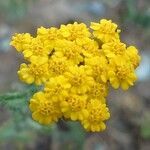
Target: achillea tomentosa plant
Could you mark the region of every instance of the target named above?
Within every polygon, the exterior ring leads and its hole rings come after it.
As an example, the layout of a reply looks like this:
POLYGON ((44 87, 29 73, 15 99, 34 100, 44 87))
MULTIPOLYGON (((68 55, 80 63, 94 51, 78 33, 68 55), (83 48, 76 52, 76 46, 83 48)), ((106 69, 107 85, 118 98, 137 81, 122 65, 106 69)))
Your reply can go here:
POLYGON ((41 27, 37 29, 37 37, 32 37, 29 33, 15 34, 12 38, 11 45, 15 47, 17 51, 22 53, 27 63, 21 64, 18 74, 22 81, 28 84, 42 85, 43 89, 40 91, 34 94, 30 101, 29 107, 32 113, 33 119, 41 124, 47 125, 56 122, 62 118, 67 120, 80 121, 84 128, 88 131, 94 132, 103 130, 106 128, 105 121, 109 119, 110 115, 109 110, 106 104, 106 97, 108 94, 108 89, 110 85, 116 90, 120 87, 124 90, 126 90, 133 85, 137 78, 135 72, 135 70, 139 64, 140 60, 137 49, 133 46, 128 46, 120 41, 120 31, 117 25, 110 20, 102 19, 99 23, 91 22, 90 29, 83 23, 77 23, 65 25, 61 25, 59 29, 54 27, 48 28, 41 27))

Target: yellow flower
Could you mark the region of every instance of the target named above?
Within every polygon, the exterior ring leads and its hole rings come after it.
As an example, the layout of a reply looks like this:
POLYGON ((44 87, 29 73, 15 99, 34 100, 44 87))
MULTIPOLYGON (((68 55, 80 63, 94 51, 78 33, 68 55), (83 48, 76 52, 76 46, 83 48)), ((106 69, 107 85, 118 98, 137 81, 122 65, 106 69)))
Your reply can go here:
POLYGON ((72 41, 76 40, 77 38, 81 38, 90 37, 90 34, 89 30, 84 23, 80 23, 80 24, 76 22, 73 23, 75 24, 61 25, 60 30, 61 35, 66 39, 72 41))
POLYGON ((58 39, 62 39, 63 38, 60 33, 59 29, 58 29, 54 27, 49 28, 47 29, 43 27, 39 27, 41 28, 38 28, 37 33, 37 37, 41 39, 43 41, 49 45, 50 45, 50 50, 52 50, 55 46, 55 44, 58 39))
POLYGON ((140 62, 141 58, 138 54, 138 50, 133 46, 129 46, 126 51, 126 53, 129 57, 129 58, 135 69, 138 67, 140 62))
POLYGON ((24 54, 25 59, 30 60, 32 60, 33 57, 42 57, 46 59, 47 61, 49 53, 51 52, 50 47, 50 45, 49 45, 43 41, 42 41, 38 38, 33 38, 32 41, 28 47, 23 51, 23 56, 24 54))
POLYGON ((105 56, 107 56, 109 58, 114 58, 116 56, 121 56, 125 54, 126 49, 126 45, 125 44, 120 42, 120 41, 117 40, 109 43, 106 43, 102 45, 102 51, 104 52, 105 56))
POLYGON ((110 20, 102 19, 101 18, 100 23, 91 22, 91 27, 90 25, 91 29, 95 30, 93 32, 94 37, 98 38, 99 39, 104 43, 113 41, 115 39, 119 39, 119 36, 120 30, 117 29, 117 24, 111 22, 113 21, 110 20))
POLYGON ((100 57, 98 56, 93 57, 85 59, 85 64, 91 67, 92 71, 92 75, 97 82, 102 82, 106 83, 108 78, 107 75, 108 67, 108 63, 106 58, 102 55, 100 57))
POLYGON ((57 45, 55 48, 56 52, 54 54, 55 56, 60 57, 66 57, 67 60, 72 64, 78 64, 83 61, 83 57, 81 56, 82 50, 82 48, 74 43, 74 42, 64 40, 60 41, 62 40, 58 40, 56 45, 57 45))
POLYGON ((41 28, 38 28, 37 32, 38 38, 39 36, 42 40, 44 37, 44 40, 50 40, 48 41, 56 40, 61 37, 60 34, 59 30, 57 28, 53 27, 47 29, 43 27, 39 27, 41 28))
POLYGON ((112 61, 111 61, 108 74, 109 78, 109 80, 111 84, 115 89, 119 88, 120 85, 123 90, 127 90, 129 87, 130 85, 131 87, 136 80, 137 79, 133 68, 129 61, 124 57, 114 57, 116 58, 112 61))
POLYGON ((35 83, 37 85, 41 85, 44 91, 38 92, 30 99, 30 111, 31 109, 33 119, 42 124, 49 124, 64 118, 67 120, 80 121, 84 128, 88 131, 96 132, 104 130, 106 127, 105 122, 110 116, 109 110, 106 105, 106 99, 108 92, 109 84, 116 89, 120 87, 124 90, 126 90, 133 85, 136 79, 135 69, 137 68, 141 59, 136 48, 133 46, 126 47, 125 43, 122 43, 119 36, 120 30, 117 30, 118 26, 110 20, 102 19, 99 23, 91 22, 90 30, 84 23, 75 23, 66 25, 62 25, 58 28, 53 27, 47 28, 41 27, 37 29, 37 35, 33 38, 29 33, 17 34, 14 35, 10 44, 16 48, 18 52, 22 52, 27 64, 21 64, 18 74, 21 80, 29 84, 35 83))
POLYGON ((98 56, 100 55, 100 52, 98 43, 94 40, 88 38, 84 38, 82 39, 78 39, 76 40, 76 44, 82 47, 83 48, 82 52, 83 50, 83 54, 85 57, 98 56))
POLYGON ((18 52, 20 52, 26 49, 26 46, 27 48, 30 44, 32 40, 32 38, 30 34, 29 33, 25 33, 19 34, 16 33, 12 38, 12 42, 11 40, 10 45, 14 46, 18 52))
POLYGON ((92 99, 92 101, 91 99, 89 103, 88 101, 87 107, 88 113, 88 117, 82 120, 82 122, 81 122, 84 128, 88 131, 96 132, 104 130, 106 127, 105 123, 104 122, 104 121, 109 119, 110 115, 109 110, 106 105, 107 104, 102 103, 100 100, 96 99, 92 99))
POLYGON ((65 72, 67 71, 69 64, 66 58, 64 57, 59 57, 61 58, 57 57, 53 57, 48 61, 49 67, 50 77, 52 77, 56 76, 61 75, 65 72))
POLYGON ((72 88, 71 86, 71 91, 74 93, 83 94, 87 92, 90 88, 94 81, 92 77, 90 76, 91 74, 91 69, 90 71, 87 67, 83 66, 77 67, 79 66, 74 66, 70 67, 68 72, 65 73, 65 77, 68 79, 71 84, 72 88))
POLYGON ((58 29, 54 27, 53 27, 47 29, 43 27, 39 27, 41 28, 38 28, 37 32, 37 36, 40 38, 45 41, 48 41, 52 44, 55 40, 59 39, 63 38, 62 37, 60 33, 59 29, 58 29))
POLYGON ((62 111, 65 118, 69 118, 74 121, 77 120, 83 120, 83 118, 87 117, 88 113, 86 109, 85 110, 87 102, 86 99, 87 101, 87 95, 82 95, 70 94, 70 95, 63 100, 62 100, 60 104, 61 108, 62 111))
POLYGON ((33 119, 41 124, 46 124, 44 125, 50 124, 54 122, 57 122, 58 120, 61 116, 62 115, 61 112, 59 105, 59 104, 51 100, 51 98, 46 96, 46 94, 42 92, 37 92, 39 93, 33 94, 35 95, 31 98, 29 107, 32 113, 32 115, 33 119))
POLYGON ((107 96, 108 92, 108 85, 106 83, 102 83, 94 82, 92 86, 91 87, 91 88, 88 93, 87 93, 89 98, 94 99, 92 98, 97 99, 103 99, 103 102, 105 102, 105 97, 107 96))
POLYGON ((41 84, 46 82, 47 81, 49 76, 48 65, 47 63, 42 64, 40 63, 33 63, 26 65, 28 64, 23 63, 22 65, 21 63, 20 70, 19 69, 18 74, 21 80, 27 83, 28 84, 36 83, 34 84, 38 85, 42 85, 41 84))
POLYGON ((49 83, 48 81, 45 85, 44 91, 49 95, 49 98, 50 96, 52 100, 57 101, 64 99, 64 97, 68 96, 69 92, 68 94, 68 91, 71 86, 70 84, 65 77, 60 75, 61 76, 50 78, 49 83))

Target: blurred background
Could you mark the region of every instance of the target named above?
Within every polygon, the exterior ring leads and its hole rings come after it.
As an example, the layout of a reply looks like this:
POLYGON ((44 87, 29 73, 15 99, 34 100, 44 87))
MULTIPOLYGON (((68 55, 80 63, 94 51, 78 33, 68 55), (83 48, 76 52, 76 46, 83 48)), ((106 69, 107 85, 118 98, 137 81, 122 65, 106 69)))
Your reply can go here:
POLYGON ((150 150, 150 0, 0 0, 0 150, 83 150, 150 150), (110 89, 110 93, 108 98, 108 102, 111 113, 111 117, 109 121, 107 121, 107 129, 101 133, 86 133, 78 123, 60 121, 57 125, 47 126, 42 126, 33 121, 32 121, 30 113, 28 109, 28 100, 33 93, 37 90, 32 86, 26 86, 19 81, 16 73, 21 62, 23 62, 22 56, 16 53, 16 52, 9 44, 11 37, 15 32, 19 33, 28 32, 34 35, 37 27, 44 26, 44 27, 57 26, 75 21, 84 22, 89 25, 90 21, 98 21, 102 18, 111 19, 118 24, 120 29, 122 30, 121 34, 122 40, 129 45, 136 45, 142 58, 141 64, 137 70, 138 80, 134 86, 124 93, 122 90, 115 90, 110 89))

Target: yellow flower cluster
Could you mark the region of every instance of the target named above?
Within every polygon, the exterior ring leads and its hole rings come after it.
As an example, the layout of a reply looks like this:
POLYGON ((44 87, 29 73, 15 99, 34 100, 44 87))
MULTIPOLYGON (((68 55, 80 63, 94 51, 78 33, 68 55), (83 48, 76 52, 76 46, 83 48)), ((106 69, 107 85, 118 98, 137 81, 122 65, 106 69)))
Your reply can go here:
POLYGON ((33 119, 42 124, 50 124, 57 121, 62 118, 67 120, 70 119, 74 121, 80 121, 84 128, 88 131, 94 132, 103 130, 106 128, 105 121, 109 119, 110 115, 108 107, 106 105, 106 97, 108 94, 108 89, 110 85, 116 89, 120 87, 124 90, 126 90, 133 85, 136 79, 135 70, 139 64, 140 60, 137 49, 133 46, 128 47, 120 41, 120 37, 119 35, 120 31, 117 27, 117 25, 110 20, 102 19, 99 23, 91 22, 90 30, 84 23, 77 23, 65 25, 61 25, 59 29, 54 27, 46 28, 42 27, 38 28, 36 37, 32 37, 29 33, 15 34, 12 38, 11 45, 15 47, 18 52, 22 52, 26 63, 21 64, 18 74, 21 80, 26 83, 29 84, 35 83, 37 85, 42 85, 43 90, 34 94, 30 101, 29 107, 32 113, 33 119))

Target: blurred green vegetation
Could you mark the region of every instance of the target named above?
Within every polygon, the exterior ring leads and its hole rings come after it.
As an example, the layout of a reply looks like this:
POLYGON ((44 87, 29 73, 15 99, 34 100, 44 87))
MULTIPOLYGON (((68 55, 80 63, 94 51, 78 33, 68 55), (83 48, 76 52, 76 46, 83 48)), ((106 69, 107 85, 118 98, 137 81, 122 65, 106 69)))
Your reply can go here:
POLYGON ((142 124, 141 125, 141 134, 144 139, 150 139, 150 120, 144 120, 142 124))
POLYGON ((17 19, 21 19, 26 13, 31 2, 34 2, 38 0, 0 0, 0 13, 5 15, 5 17, 7 21, 12 21, 12 22, 17 19))
POLYGON ((143 27, 147 27, 147 29, 150 25, 150 12, 149 5, 143 10, 139 10, 137 7, 137 0, 127 0, 125 1, 126 9, 122 15, 121 18, 122 16, 122 20, 131 22, 135 24, 140 25, 143 27))
POLYGON ((7 94, 1 94, 0 97, 0 105, 1 107, 6 109, 6 111, 8 111, 10 116, 6 122, 2 123, 2 124, 0 127, 0 132, 1 132, 0 136, 0 140, 5 140, 11 138, 21 139, 27 136, 24 136, 25 133, 23 132, 28 129, 37 129, 35 123, 30 120, 29 115, 30 114, 28 110, 28 100, 35 91, 36 93, 37 89, 32 86, 31 87, 27 87, 27 90, 25 89, 22 91, 6 93, 7 94))
MULTIPOLYGON (((30 4, 32 4, 38 1, 39 0, 1 0, 0 3, 0 13, 5 15, 6 20, 12 22, 17 19, 22 19, 25 15, 27 12, 30 4)), ((127 21, 132 22, 136 24, 138 24, 144 27, 149 27, 150 25, 150 10, 148 4, 147 6, 144 10, 140 10, 137 8, 137 4, 138 0, 121 0, 124 1, 125 7, 126 7, 125 10, 121 16, 120 16, 122 21, 127 21)), ((117 1, 117 0, 112 1, 110 0, 104 1, 102 0, 102 2, 109 3, 111 5, 117 1)))

